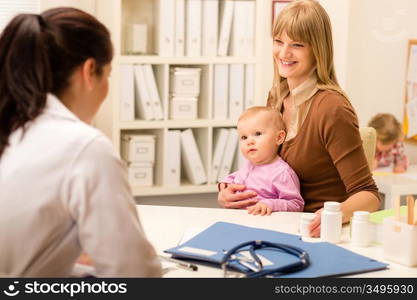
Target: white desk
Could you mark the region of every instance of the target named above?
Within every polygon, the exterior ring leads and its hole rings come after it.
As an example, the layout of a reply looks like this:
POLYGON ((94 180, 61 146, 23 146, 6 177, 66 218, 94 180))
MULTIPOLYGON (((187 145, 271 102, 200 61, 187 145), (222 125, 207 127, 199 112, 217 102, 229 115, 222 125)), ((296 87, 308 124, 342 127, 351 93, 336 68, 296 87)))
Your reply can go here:
MULTIPOLYGON (((374 179, 379 191, 385 195, 384 209, 393 208, 394 201, 397 197, 409 195, 413 195, 417 194, 417 165, 410 165, 408 170, 406 173, 394 174, 396 173, 387 172, 388 169, 384 168, 382 169, 378 169, 374 171, 374 179)), ((389 171, 393 170, 391 168, 389 171)))
MULTIPOLYGON (((278 212, 274 213, 270 216, 256 216, 250 215, 244 210, 208 208, 175 207, 171 206, 158 206, 138 205, 138 212, 146 234, 148 238, 154 246, 158 254, 164 254, 163 250, 176 246, 188 229, 193 228, 202 230, 216 222, 221 221, 284 232, 288 233, 297 234, 299 221, 301 213, 285 212, 278 212)), ((417 277, 417 268, 409 268, 393 263, 384 259, 383 254, 383 250, 381 246, 373 246, 365 248, 352 248, 348 240, 348 232, 349 228, 346 225, 343 230, 344 238, 340 246, 349 249, 358 253, 378 260, 390 264, 389 268, 385 270, 354 275, 354 277, 417 277)), ((165 277, 222 277, 222 273, 221 269, 208 267, 199 265, 198 271, 194 272, 176 268, 165 274, 165 277)))

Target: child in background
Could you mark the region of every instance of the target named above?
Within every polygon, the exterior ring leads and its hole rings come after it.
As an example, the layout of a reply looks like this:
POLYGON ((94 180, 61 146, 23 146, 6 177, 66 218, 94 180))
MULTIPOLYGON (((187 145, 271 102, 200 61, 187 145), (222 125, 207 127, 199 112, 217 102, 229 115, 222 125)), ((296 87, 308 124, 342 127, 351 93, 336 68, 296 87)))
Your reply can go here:
POLYGON ((407 157, 405 154, 404 149, 404 145, 402 141, 402 126, 392 114, 384 114, 380 113, 373 117, 367 126, 373 127, 376 131, 377 135, 376 149, 374 165, 374 169, 381 167, 386 167, 393 164, 393 173, 401 173, 407 171, 408 161, 407 157))
POLYGON ((242 113, 238 121, 237 128, 240 140, 240 149, 243 155, 247 160, 242 168, 226 177, 221 183, 232 184, 241 184, 246 186, 246 190, 250 190, 256 192, 258 202, 254 205, 247 207, 248 213, 256 215, 269 215, 273 211, 303 211, 304 205, 304 201, 300 193, 300 185, 298 177, 294 171, 278 154, 278 147, 284 142, 285 136, 285 125, 279 112, 270 107, 256 106, 248 109, 242 113))

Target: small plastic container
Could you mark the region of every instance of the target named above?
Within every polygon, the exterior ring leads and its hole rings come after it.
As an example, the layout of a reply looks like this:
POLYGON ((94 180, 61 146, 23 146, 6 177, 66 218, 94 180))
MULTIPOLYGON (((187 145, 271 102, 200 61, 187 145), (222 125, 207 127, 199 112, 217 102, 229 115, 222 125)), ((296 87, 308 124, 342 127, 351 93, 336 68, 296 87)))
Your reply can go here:
POLYGON ((384 218, 384 229, 383 244, 384 254, 386 258, 392 261, 409 267, 413 267, 417 266, 417 226, 407 224, 404 219, 400 221, 394 220, 394 217, 384 218))
POLYGON ((299 232, 302 237, 310 237, 310 232, 308 227, 309 225, 316 216, 316 214, 312 213, 303 213, 301 216, 299 226, 299 232))
POLYGON ((142 163, 129 163, 128 166, 128 175, 129 183, 133 186, 152 186, 153 184, 153 164, 144 162, 142 163))
POLYGON ((170 119, 173 120, 193 120, 197 119, 197 102, 198 102, 197 98, 172 97, 170 105, 170 119))
POLYGON ((201 68, 191 68, 175 67, 170 70, 170 93, 176 96, 187 97, 198 97, 200 93, 200 86, 201 68))
POLYGON ((332 243, 336 243, 340 242, 341 238, 342 228, 342 214, 340 210, 340 202, 335 202, 330 201, 324 203, 324 209, 321 214, 321 240, 327 242, 332 243))
POLYGON ((370 222, 370 213, 366 211, 355 211, 352 218, 351 223, 351 245, 359 247, 366 247, 370 245, 371 239, 371 235, 372 225, 370 222))
POLYGON ((122 136, 121 147, 121 155, 124 160, 131 163, 133 162, 135 163, 139 162, 154 163, 155 159, 155 135, 126 135, 128 134, 122 136))

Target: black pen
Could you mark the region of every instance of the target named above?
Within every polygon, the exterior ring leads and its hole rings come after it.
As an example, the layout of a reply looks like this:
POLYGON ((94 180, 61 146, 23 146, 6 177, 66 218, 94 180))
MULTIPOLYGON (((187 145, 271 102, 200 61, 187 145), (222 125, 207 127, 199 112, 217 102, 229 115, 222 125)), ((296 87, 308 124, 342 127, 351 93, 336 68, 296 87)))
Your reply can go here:
POLYGON ((196 271, 198 270, 198 266, 187 262, 175 259, 172 258, 159 255, 158 257, 162 260, 166 260, 165 261, 174 263, 181 267, 191 271, 196 271))

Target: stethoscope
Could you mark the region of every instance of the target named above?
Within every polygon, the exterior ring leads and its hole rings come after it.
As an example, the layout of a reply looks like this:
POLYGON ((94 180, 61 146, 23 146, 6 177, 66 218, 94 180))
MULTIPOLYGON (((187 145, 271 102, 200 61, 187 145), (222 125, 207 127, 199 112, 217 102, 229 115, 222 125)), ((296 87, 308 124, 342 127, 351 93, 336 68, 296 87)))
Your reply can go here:
POLYGON ((232 248, 226 252, 221 262, 221 263, 225 276, 227 272, 227 267, 230 262, 235 261, 252 271, 246 274, 246 277, 251 278, 265 277, 269 275, 280 274, 285 274, 295 272, 303 269, 309 266, 310 262, 308 253, 304 250, 294 246, 278 243, 274 243, 266 241, 257 240, 242 243, 232 248), (276 268, 268 269, 264 269, 263 265, 261 260, 255 251, 260 249, 264 249, 267 248, 276 249, 297 257, 299 261, 276 268), (241 256, 237 256, 238 253, 243 250, 247 250, 252 258, 252 259, 241 256), (248 246, 248 249, 244 248, 248 246))

